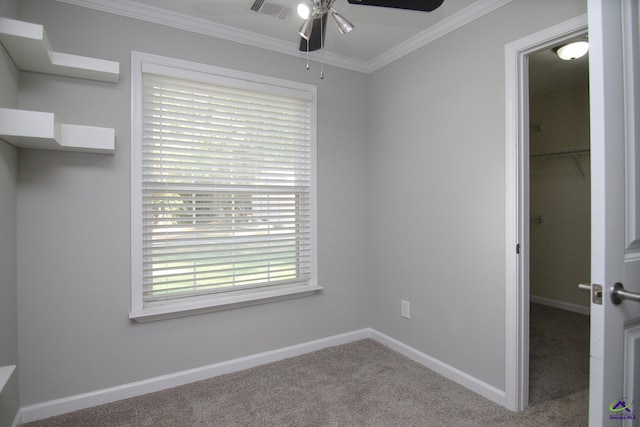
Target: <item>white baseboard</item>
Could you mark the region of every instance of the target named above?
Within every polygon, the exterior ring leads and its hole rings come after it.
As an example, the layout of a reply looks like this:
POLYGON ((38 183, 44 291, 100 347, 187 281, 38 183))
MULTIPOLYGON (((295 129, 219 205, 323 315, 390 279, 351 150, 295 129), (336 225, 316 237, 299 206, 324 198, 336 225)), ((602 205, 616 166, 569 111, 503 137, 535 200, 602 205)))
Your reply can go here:
POLYGON ((11 425, 11 427, 17 427, 21 426, 23 422, 22 417, 22 412, 23 411, 19 410, 15 417, 13 422, 11 425))
POLYGON ((345 344, 363 339, 370 338, 398 352, 447 378, 460 384, 498 404, 505 406, 505 393, 459 370, 373 329, 364 329, 329 337, 271 351, 256 354, 210 365, 113 387, 23 407, 19 413, 20 421, 25 423, 137 396, 162 390, 258 366, 301 355, 333 346, 345 344))
POLYGON ((416 362, 461 385, 494 402, 502 406, 507 406, 505 391, 501 390, 482 381, 464 372, 403 343, 377 331, 371 329, 371 338, 416 362))
POLYGON ((231 373, 301 355, 329 347, 340 345, 370 337, 369 329, 363 329, 271 351, 256 354, 209 365, 131 383, 27 406, 22 408, 22 422, 26 423, 87 408, 158 391, 226 374, 231 373))
POLYGON ((562 301, 547 298, 531 295, 530 300, 531 302, 552 307, 574 312, 586 315, 590 315, 590 307, 576 304, 569 303, 562 301))

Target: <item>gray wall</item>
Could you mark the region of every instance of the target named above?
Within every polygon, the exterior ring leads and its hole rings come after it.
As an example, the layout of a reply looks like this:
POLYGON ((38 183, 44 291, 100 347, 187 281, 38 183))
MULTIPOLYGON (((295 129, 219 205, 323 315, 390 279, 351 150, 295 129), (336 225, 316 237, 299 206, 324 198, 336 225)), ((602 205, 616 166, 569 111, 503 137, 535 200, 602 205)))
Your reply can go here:
MULTIPOLYGON (((558 302, 582 306, 588 309, 590 300, 589 293, 579 292, 575 284, 589 282, 590 276, 590 215, 590 157, 588 153, 579 155, 575 158, 568 156, 532 157, 530 164, 530 211, 532 220, 530 234, 530 294, 558 302), (545 216, 543 222, 534 221, 541 215, 545 216)), ((530 139, 531 154, 554 150, 589 147, 589 91, 587 85, 541 96, 530 100, 530 113, 531 123, 542 125, 539 132, 532 128, 530 139)))
MULTIPOLYGON (((18 365, 17 306, 16 219, 17 149, 0 139, 0 366, 18 365)), ((18 72, 8 54, 0 44, 0 108, 15 108, 17 104, 18 72)), ((19 409, 18 373, 16 370, 0 395, 0 426, 11 425, 19 409)), ((8 0, 0 3, 0 17, 16 18, 18 14, 18 0, 8 0)))
POLYGON ((372 327, 502 390, 505 382, 505 85, 504 45, 586 12, 586 0, 543 1, 515 0, 496 11, 459 29, 370 75, 368 86, 369 103, 370 197, 371 220, 369 238, 370 258, 369 275, 372 291, 372 327), (411 320, 400 317, 400 299, 408 300, 411 305, 411 320))
POLYGON ((116 154, 112 156, 22 150, 18 184, 18 303, 21 396, 23 406, 113 386, 370 326, 500 389, 504 388, 505 314, 505 177, 504 44, 586 12, 585 0, 541 1, 518 0, 367 76, 327 66, 325 80, 304 69, 304 60, 46 0, 22 0, 22 19, 45 24, 56 50, 120 61, 123 75, 117 85, 25 73, 21 78, 20 107, 56 112, 64 122, 116 128, 116 154), (140 325, 129 321, 129 191, 130 51, 134 49, 319 85, 319 203, 320 281, 326 291, 314 297, 140 325), (400 298, 411 301, 411 320, 400 318, 400 298))
POLYGON ((116 128, 116 152, 114 156, 29 150, 21 150, 18 186, 18 218, 19 336, 22 406, 114 386, 369 327, 367 289, 362 273, 365 268, 366 166, 365 75, 326 66, 324 80, 320 80, 317 64, 307 73, 304 60, 174 29, 47 0, 23 0, 22 19, 44 24, 55 50, 121 62, 121 79, 117 85, 28 73, 21 76, 20 108, 57 112, 62 122, 116 128), (148 52, 318 85, 319 279, 325 291, 310 297, 189 317, 139 324, 129 321, 130 295, 129 221, 130 205, 130 50, 148 52))

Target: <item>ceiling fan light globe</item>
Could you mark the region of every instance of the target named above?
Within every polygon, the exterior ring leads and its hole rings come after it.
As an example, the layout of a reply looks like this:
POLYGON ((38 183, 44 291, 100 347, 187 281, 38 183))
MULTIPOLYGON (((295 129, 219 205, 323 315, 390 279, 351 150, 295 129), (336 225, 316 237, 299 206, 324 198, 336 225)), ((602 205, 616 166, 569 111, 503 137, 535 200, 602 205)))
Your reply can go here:
POLYGON ((310 40, 312 31, 313 29, 313 20, 312 18, 308 18, 302 25, 299 30, 298 33, 302 38, 308 41, 310 40))
POLYGON ((311 13, 311 9, 309 5, 305 0, 297 5, 297 12, 300 17, 305 20, 306 20, 310 17, 311 13))
POLYGON ((354 29, 354 25, 349 21, 337 12, 333 11, 332 16, 337 26, 340 33, 343 34, 347 33, 353 30, 354 29))

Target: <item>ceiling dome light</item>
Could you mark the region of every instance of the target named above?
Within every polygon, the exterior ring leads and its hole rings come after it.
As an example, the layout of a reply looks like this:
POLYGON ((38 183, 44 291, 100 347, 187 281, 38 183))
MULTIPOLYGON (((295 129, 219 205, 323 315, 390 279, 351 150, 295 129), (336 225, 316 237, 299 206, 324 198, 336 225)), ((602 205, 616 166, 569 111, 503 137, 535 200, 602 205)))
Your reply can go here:
POLYGON ((309 6, 306 2, 302 2, 297 5, 297 12, 300 17, 305 20, 309 18, 311 10, 309 6))
POLYGON ((555 49, 555 51, 559 58, 563 60, 572 60, 577 59, 583 56, 588 52, 589 48, 589 43, 585 41, 577 41, 565 45, 555 49))

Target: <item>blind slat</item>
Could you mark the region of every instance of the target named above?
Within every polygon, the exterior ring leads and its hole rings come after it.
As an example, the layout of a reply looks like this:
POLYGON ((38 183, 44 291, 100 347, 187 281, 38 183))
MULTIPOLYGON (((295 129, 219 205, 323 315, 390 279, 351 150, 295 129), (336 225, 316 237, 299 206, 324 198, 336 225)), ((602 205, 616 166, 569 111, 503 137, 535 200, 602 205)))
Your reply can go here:
MULTIPOLYGON (((212 83, 196 72, 194 81, 143 71, 142 110, 142 193, 143 302, 148 303, 242 289, 305 283, 309 280, 311 272, 311 210, 310 193, 311 171, 311 100, 309 96, 279 88, 271 89, 262 84, 253 86, 227 78, 220 80, 230 85, 212 83)), ((147 66, 146 71, 164 69, 147 66)))

